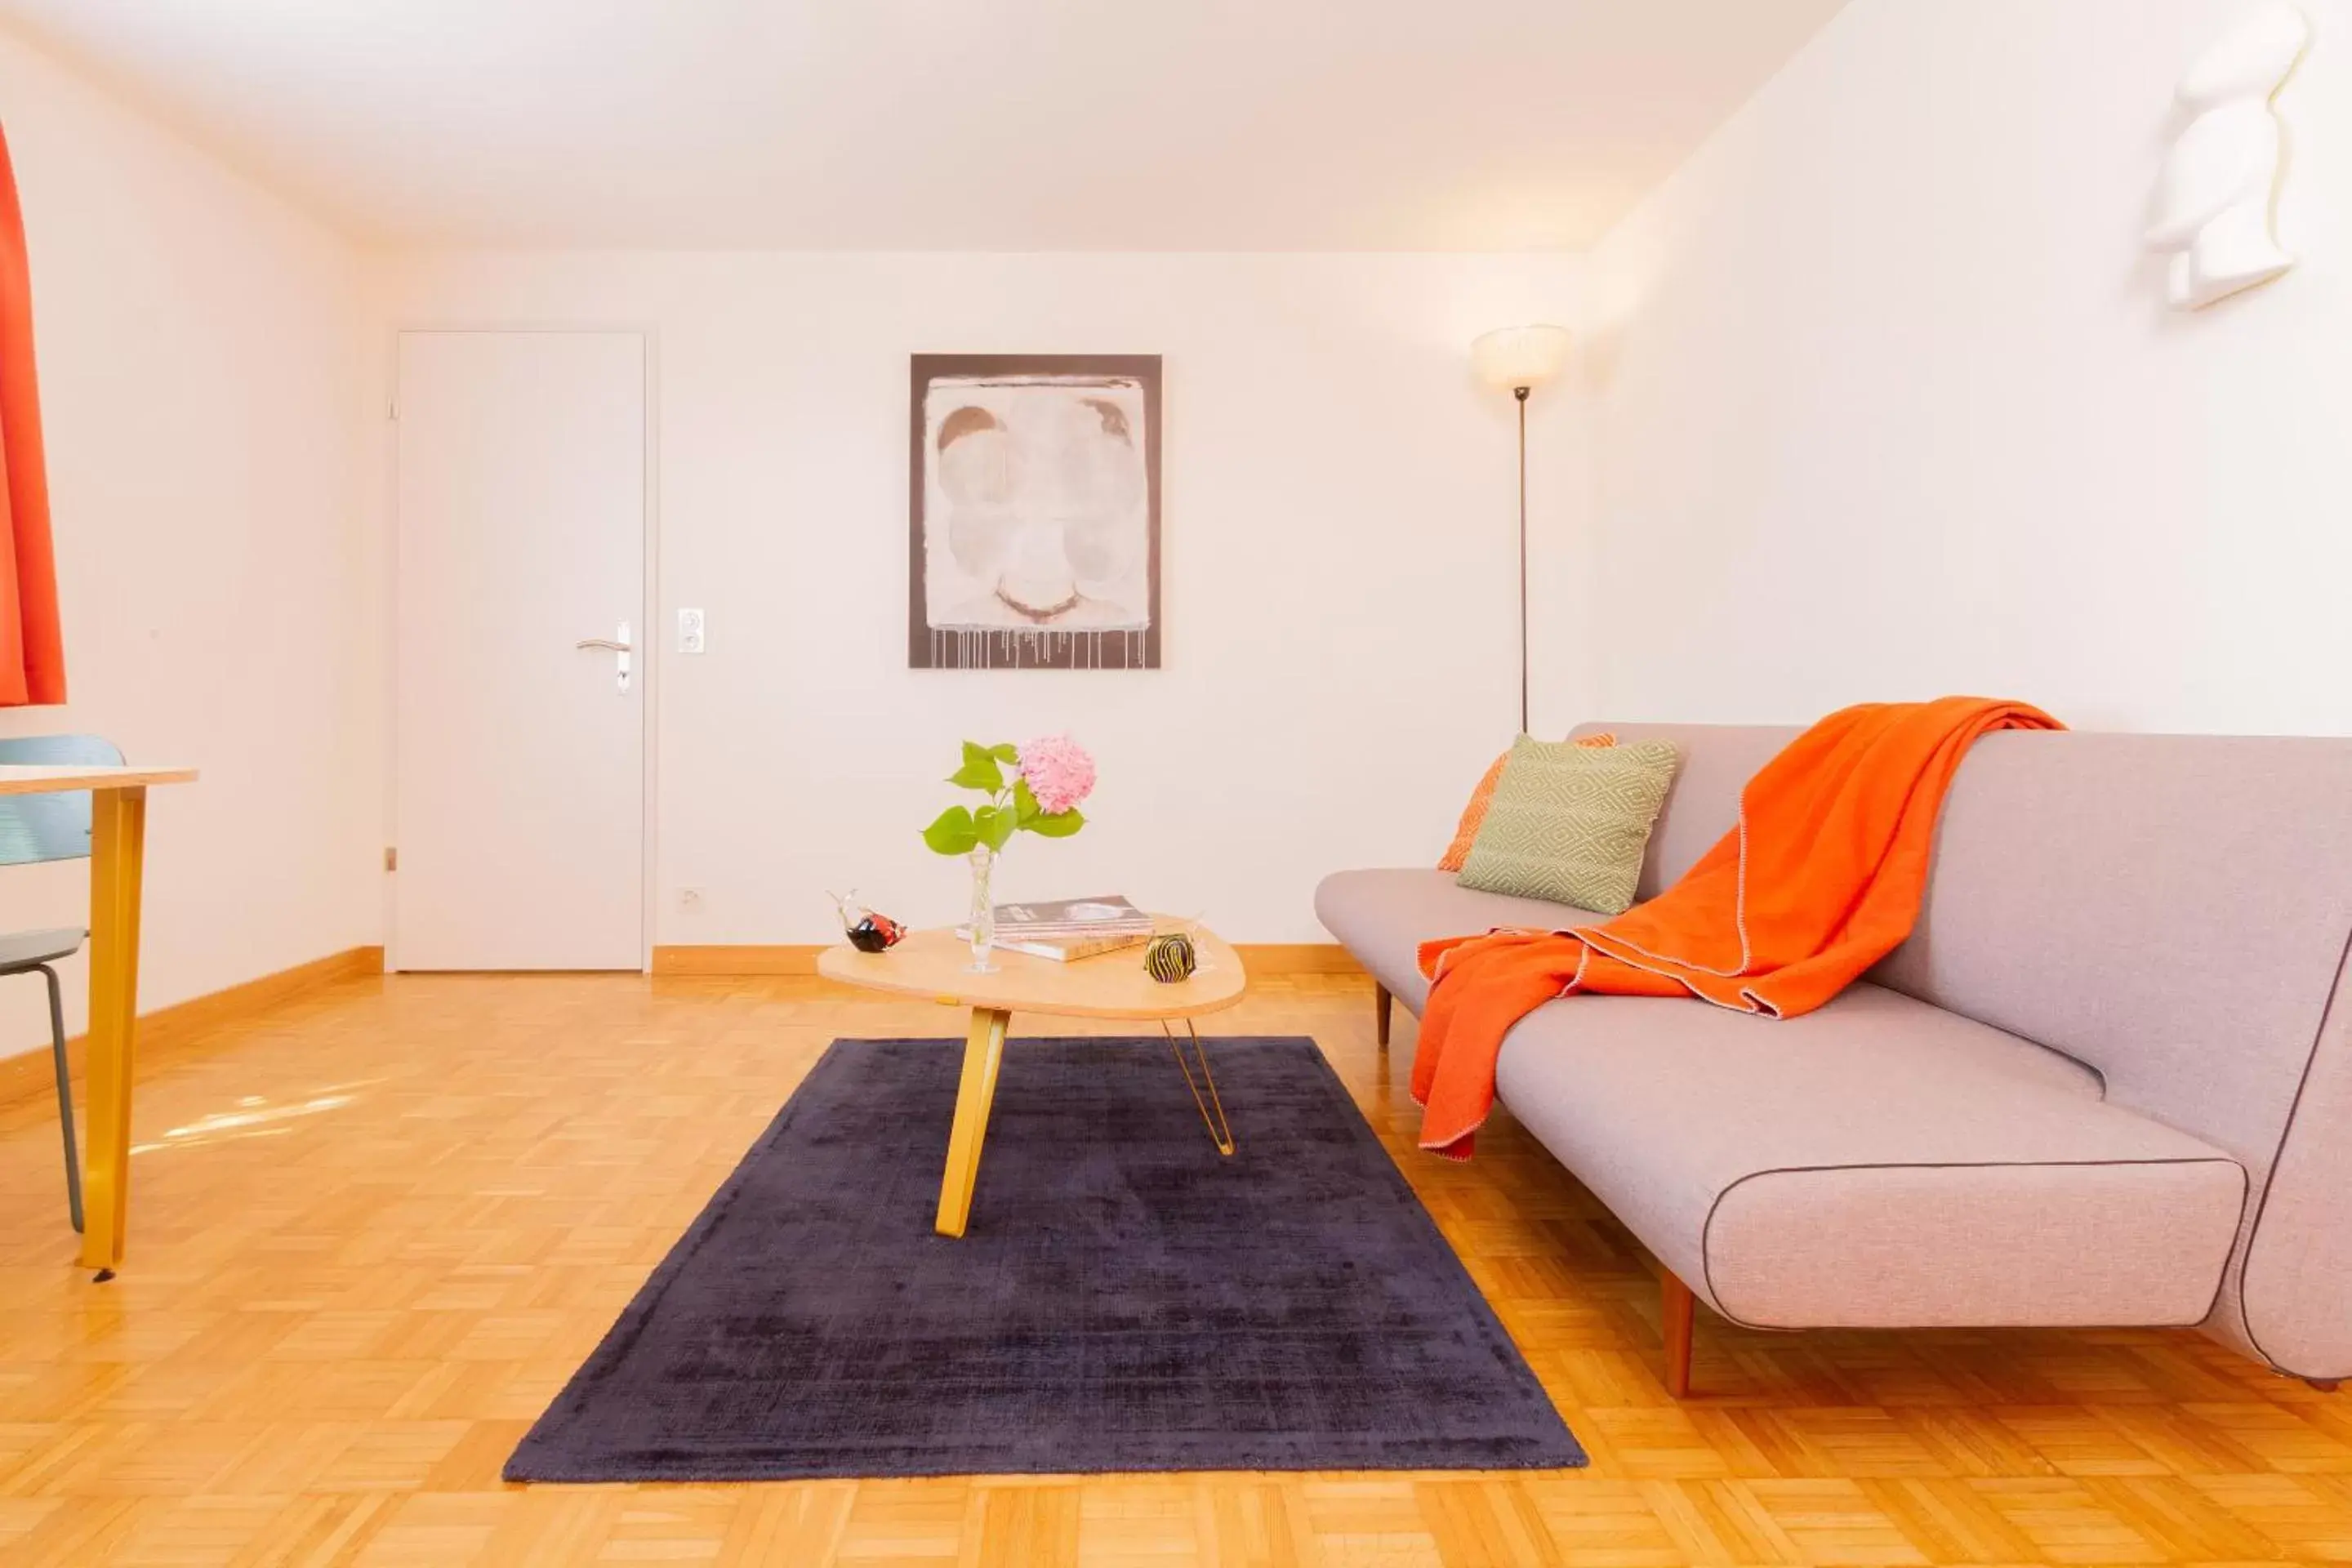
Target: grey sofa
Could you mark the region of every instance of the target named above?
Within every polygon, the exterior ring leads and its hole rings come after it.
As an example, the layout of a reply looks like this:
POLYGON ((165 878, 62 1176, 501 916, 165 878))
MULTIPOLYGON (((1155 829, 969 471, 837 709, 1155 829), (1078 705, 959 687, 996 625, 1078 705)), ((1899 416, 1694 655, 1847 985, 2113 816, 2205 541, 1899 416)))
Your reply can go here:
MULTIPOLYGON (((1622 1219, 1664 1266, 1668 1387, 1686 1393, 1693 1298, 1735 1322, 1765 1328, 2195 1325, 2279 1371, 2332 1388, 2352 1365, 2352 741, 2000 732, 1975 745, 1946 801, 1927 899, 1912 938, 1838 999, 1810 1016, 1772 1022, 1684 1001, 1580 995, 1546 1004, 1512 1032, 1497 1065, 1498 1097, 1519 1121, 1622 1219)), ((1563 906, 1473 892, 1436 869, 1341 871, 1318 888, 1318 915, 1377 980, 1384 1043, 1391 995, 1418 1013, 1428 993, 1414 959, 1420 942, 1504 926, 1565 927, 1605 919, 1563 906)), ((1673 741, 1683 763, 1649 847, 1640 897, 1666 887, 1737 820, 1740 787, 1795 730, 1609 724, 1621 738, 1673 741)))

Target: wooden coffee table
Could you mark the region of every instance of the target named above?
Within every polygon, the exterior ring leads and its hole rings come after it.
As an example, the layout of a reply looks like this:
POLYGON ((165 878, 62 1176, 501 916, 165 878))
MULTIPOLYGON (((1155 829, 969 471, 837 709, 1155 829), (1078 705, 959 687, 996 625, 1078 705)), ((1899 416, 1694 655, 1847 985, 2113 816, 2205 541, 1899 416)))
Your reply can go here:
POLYGON ((1192 977, 1172 984, 1156 982, 1145 972, 1141 945, 1066 963, 1003 951, 992 954, 995 973, 971 973, 970 943, 949 928, 915 931, 886 953, 865 954, 844 943, 819 956, 819 974, 838 983, 968 1006, 971 1016, 936 1223, 939 1233, 957 1238, 964 1234, 1011 1014, 1017 1011, 1059 1016, 1160 1022, 1221 1155, 1231 1155, 1235 1145, 1192 1019, 1235 1005, 1245 991, 1246 976, 1240 958, 1225 942, 1204 930, 1191 928, 1200 963, 1192 977), (1200 1070, 1197 1083, 1171 1021, 1182 1019, 1200 1070))

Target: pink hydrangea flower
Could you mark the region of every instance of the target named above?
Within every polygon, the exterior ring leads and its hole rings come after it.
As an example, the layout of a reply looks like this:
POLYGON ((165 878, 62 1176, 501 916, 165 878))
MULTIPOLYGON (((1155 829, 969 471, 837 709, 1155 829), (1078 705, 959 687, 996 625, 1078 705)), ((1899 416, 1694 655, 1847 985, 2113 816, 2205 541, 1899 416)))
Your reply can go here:
POLYGON ((1076 807, 1089 795, 1096 783, 1096 763, 1086 751, 1066 735, 1040 738, 1019 746, 1019 770, 1045 815, 1058 815, 1076 807))

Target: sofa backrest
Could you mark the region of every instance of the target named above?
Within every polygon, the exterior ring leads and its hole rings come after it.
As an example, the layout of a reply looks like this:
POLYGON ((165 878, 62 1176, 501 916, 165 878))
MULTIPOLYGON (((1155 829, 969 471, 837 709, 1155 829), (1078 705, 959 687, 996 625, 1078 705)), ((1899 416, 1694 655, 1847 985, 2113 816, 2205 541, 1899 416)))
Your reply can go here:
POLYGON ((1654 826, 1636 894, 1640 900, 1651 899, 1675 881, 1737 822, 1741 791, 1749 778, 1801 732, 1798 728, 1632 724, 1580 725, 1570 738, 1596 732, 1614 732, 1626 742, 1660 739, 1675 743, 1679 760, 1668 796, 1654 826))
MULTIPOLYGON (((1875 982, 2068 1054, 2104 1074, 2109 1100, 2202 1137, 2238 1156, 2254 1175, 2258 1194, 2273 1167, 2294 1159, 2352 1193, 2352 1125, 2307 1126, 2300 1110, 2352 1096, 2352 985, 2330 1019, 2352 938, 2352 740, 2009 731, 1985 736, 1971 749, 1945 803, 1927 894, 1913 935, 1870 974, 1875 982)), ((1643 870, 1643 897, 1666 887, 1737 820, 1740 788, 1796 732, 1795 729, 1608 724, 1623 738, 1673 740, 1684 759, 1643 870)), ((2352 1202, 2336 1202, 2333 1239, 2298 1238, 2298 1258, 2334 1246, 2341 1271, 2316 1288, 2304 1269, 2287 1286, 2335 1290, 2342 1356, 2352 1359, 2352 1202)))

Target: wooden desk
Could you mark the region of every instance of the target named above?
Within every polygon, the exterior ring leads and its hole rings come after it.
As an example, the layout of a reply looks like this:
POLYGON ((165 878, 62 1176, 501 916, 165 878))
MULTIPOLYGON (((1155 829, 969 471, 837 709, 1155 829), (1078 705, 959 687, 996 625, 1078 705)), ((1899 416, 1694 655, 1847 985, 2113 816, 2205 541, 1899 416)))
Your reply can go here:
POLYGON ((127 1207, 145 800, 148 786, 194 782, 196 770, 179 767, 0 765, 0 794, 33 794, 85 790, 92 792, 89 996, 86 1064, 88 1099, 83 1172, 87 1212, 80 1262, 108 1278, 122 1258, 127 1207))
MULTIPOLYGON (((992 953, 993 972, 973 973, 969 942, 947 928, 913 931, 897 947, 879 954, 863 953, 845 944, 826 949, 818 958, 819 974, 838 983, 968 1006, 971 1014, 935 1229, 955 1238, 964 1234, 1012 1011, 1105 1019, 1160 1021, 1189 1083, 1193 1074, 1167 1021, 1185 1019, 1206 1096, 1194 1084, 1193 1095, 1220 1153, 1230 1155, 1234 1145, 1191 1019, 1239 1003, 1247 984, 1242 960, 1227 943, 1204 929, 1192 929, 1200 963, 1193 976, 1174 984, 1156 982, 1144 971, 1141 945, 1066 963, 1003 951, 992 953)), ((1162 917, 1162 930, 1186 929, 1162 917)))

